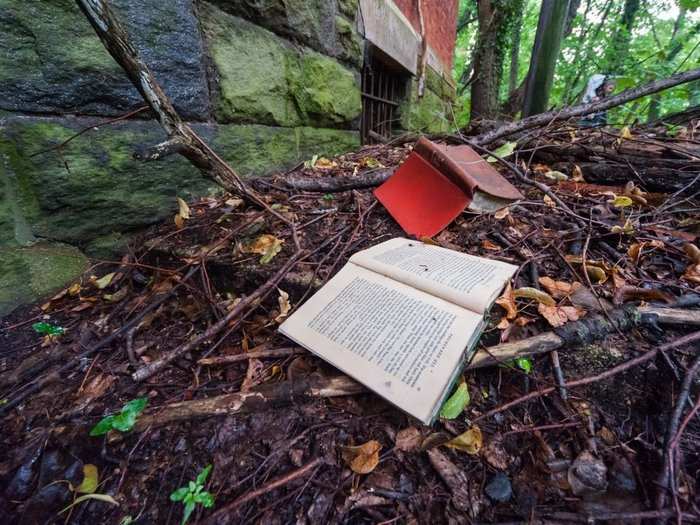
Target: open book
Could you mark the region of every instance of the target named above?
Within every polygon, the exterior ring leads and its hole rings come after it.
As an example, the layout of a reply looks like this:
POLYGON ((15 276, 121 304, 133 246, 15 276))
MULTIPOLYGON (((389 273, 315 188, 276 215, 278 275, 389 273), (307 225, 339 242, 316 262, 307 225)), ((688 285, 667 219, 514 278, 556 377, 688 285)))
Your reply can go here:
POLYGON ((279 327, 283 334, 344 372, 403 410, 427 424, 434 420, 460 371, 482 333, 484 316, 516 269, 514 265, 473 256, 403 238, 395 238, 353 255, 346 266, 279 327))

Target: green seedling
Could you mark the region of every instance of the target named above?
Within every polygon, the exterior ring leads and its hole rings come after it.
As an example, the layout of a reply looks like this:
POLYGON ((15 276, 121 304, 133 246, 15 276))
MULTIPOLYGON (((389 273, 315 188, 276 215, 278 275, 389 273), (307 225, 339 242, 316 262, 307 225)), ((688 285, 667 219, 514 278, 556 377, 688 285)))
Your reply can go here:
POLYGON ((148 398, 145 397, 132 400, 125 404, 119 413, 107 416, 97 423, 90 431, 90 436, 100 436, 105 434, 112 430, 116 430, 120 432, 129 432, 134 426, 138 417, 144 410, 148 403, 148 398))
POLYGON ((520 357, 514 360, 514 364, 520 369, 527 374, 530 374, 532 370, 532 362, 530 358, 526 357, 520 357))
POLYGON ((199 504, 206 508, 211 508, 214 504, 214 496, 209 492, 204 490, 206 480, 213 466, 208 464, 198 475, 194 481, 190 481, 187 485, 178 489, 171 493, 170 500, 174 502, 182 502, 184 506, 184 511, 181 524, 184 525, 188 520, 195 508, 199 504))
POLYGON ((44 335, 53 336, 57 336, 61 335, 65 332, 65 328, 45 322, 37 322, 32 325, 32 328, 38 333, 44 335))

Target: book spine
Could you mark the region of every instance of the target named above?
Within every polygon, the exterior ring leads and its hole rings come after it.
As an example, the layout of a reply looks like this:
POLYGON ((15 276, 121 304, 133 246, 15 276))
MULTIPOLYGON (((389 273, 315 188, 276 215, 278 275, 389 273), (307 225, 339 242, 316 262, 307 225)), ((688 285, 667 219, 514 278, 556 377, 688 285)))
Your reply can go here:
POLYGON ((467 197, 472 198, 478 185, 476 181, 441 149, 435 144, 422 136, 415 145, 413 150, 447 177, 463 191, 467 197))

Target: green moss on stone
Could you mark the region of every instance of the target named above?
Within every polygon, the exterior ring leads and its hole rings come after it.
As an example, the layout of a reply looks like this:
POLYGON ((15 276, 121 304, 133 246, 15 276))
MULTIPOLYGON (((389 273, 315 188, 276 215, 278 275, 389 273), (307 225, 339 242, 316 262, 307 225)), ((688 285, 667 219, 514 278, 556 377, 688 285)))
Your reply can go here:
POLYGON ((264 175, 293 166, 299 162, 311 158, 314 154, 323 155, 336 155, 356 148, 360 145, 358 132, 339 130, 304 127, 292 128, 284 128, 255 125, 230 125, 218 127, 213 138, 212 145, 244 177, 264 175))
MULTIPOLYGON (((31 155, 56 145, 88 125, 89 120, 59 119, 9 118, 0 127, 0 144, 12 144, 4 150, 9 151, 7 172, 14 174, 13 187, 20 203, 22 214, 36 237, 81 244, 108 232, 130 230, 154 223, 173 213, 176 207, 176 195, 185 198, 208 193, 217 189, 183 158, 176 156, 157 162, 144 164, 133 159, 132 152, 140 145, 158 143, 165 138, 156 123, 126 122, 88 132, 73 140, 60 151, 54 150, 35 157, 31 155)), ((7 210, 7 204, 0 204, 0 209, 7 210)), ((0 210, 0 217, 8 214, 0 210)))
POLYGON ((341 66, 337 61, 314 52, 307 52, 300 57, 300 67, 291 80, 290 85, 294 99, 305 118, 305 122, 321 125, 338 125, 352 121, 359 117, 362 109, 360 92, 354 74, 341 66))
POLYGON ((87 269, 88 260, 80 251, 73 247, 55 243, 42 243, 29 247, 7 248, 0 248, 0 316, 6 315, 19 305, 35 302, 56 291, 80 276, 87 269))
POLYGON ((449 104, 436 94, 429 89, 425 89, 422 97, 417 97, 417 84, 414 80, 411 85, 410 94, 400 106, 400 123, 402 128, 408 130, 429 133, 435 133, 448 132, 452 127, 450 119, 451 115, 449 109, 449 104))
POLYGON ((308 49, 298 49, 273 33, 247 21, 228 14, 211 5, 204 3, 201 10, 203 26, 213 61, 219 76, 219 95, 216 105, 217 120, 222 122, 255 123, 292 127, 302 125, 341 127, 351 126, 360 114, 361 106, 358 76, 334 59, 308 49))

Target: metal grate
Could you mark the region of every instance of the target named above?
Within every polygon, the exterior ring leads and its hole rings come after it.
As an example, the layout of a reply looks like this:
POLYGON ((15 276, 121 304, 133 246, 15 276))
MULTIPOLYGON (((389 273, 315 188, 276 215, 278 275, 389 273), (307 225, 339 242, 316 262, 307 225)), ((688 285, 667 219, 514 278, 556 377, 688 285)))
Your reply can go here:
POLYGON ((362 71, 362 105, 361 136, 363 144, 369 144, 383 142, 391 138, 393 124, 398 114, 399 102, 403 96, 406 79, 405 75, 375 57, 365 59, 365 64, 362 71))

